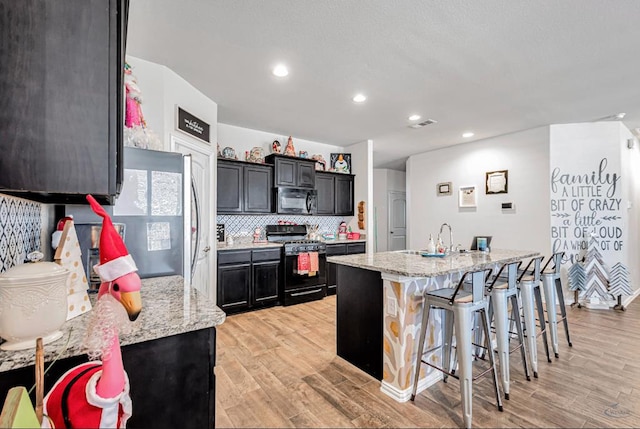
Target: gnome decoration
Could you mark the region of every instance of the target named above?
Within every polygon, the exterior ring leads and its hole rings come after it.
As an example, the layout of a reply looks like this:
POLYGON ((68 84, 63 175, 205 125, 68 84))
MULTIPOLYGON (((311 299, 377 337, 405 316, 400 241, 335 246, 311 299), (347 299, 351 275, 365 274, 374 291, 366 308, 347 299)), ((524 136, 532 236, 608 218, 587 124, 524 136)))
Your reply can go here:
POLYGON ((124 70, 124 84, 126 97, 125 112, 124 145, 127 146, 145 149, 162 150, 162 144, 158 136, 148 128, 142 112, 142 93, 138 85, 136 77, 133 75, 132 68, 128 63, 125 63, 124 70))
POLYGON ((287 144, 284 151, 284 155, 291 156, 296 156, 296 152, 294 147, 292 138, 293 137, 289 136, 287 144))
POLYGON ((115 229, 109 216, 91 195, 86 196, 94 212, 103 218, 100 240, 100 263, 93 268, 102 280, 99 291, 97 303, 92 311, 88 324, 83 345, 91 361, 77 366, 66 373, 57 381, 44 400, 44 417, 42 427, 67 428, 125 428, 132 411, 128 377, 124 370, 119 340, 119 335, 128 333, 131 329, 131 322, 136 320, 142 308, 140 296, 141 281, 136 272, 137 268, 122 239, 115 229))

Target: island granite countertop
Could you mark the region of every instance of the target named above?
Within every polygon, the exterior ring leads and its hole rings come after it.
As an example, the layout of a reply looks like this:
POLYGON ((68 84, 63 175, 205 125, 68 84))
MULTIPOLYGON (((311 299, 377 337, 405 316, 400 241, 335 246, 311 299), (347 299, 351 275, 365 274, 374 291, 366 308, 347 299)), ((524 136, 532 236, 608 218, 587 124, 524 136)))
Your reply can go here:
POLYGON ((442 257, 422 257, 418 251, 396 251, 338 256, 331 256, 327 258, 328 262, 375 271, 400 275, 408 277, 433 277, 456 272, 483 269, 498 263, 502 264, 536 256, 540 253, 532 251, 492 249, 491 252, 484 252, 474 251, 463 253, 456 253, 442 257))
MULTIPOLYGON (((120 344, 124 346, 212 327, 222 324, 226 316, 224 312, 201 294, 193 289, 185 291, 183 278, 179 276, 168 276, 142 280, 141 296, 143 308, 138 318, 134 323, 133 333, 120 337, 120 344)), ((44 346, 45 362, 50 362, 56 358, 64 358, 84 354, 82 343, 90 313, 89 312, 65 322, 61 329, 64 334, 61 338, 44 346)), ((0 351, 0 372, 27 366, 35 363, 35 348, 21 351, 0 351)), ((97 297, 92 294, 92 302, 97 297)))

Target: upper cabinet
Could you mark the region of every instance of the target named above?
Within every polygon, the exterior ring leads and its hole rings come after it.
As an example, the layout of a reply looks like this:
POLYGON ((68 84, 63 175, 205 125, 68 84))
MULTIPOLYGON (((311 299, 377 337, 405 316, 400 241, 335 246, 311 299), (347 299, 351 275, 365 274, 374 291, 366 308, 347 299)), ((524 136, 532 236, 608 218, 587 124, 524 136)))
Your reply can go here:
POLYGON ((317 215, 329 215, 354 216, 354 176, 349 174, 322 172, 317 172, 316 177, 317 201, 317 215))
POLYGON ((102 203, 113 203, 122 179, 123 78, 124 46, 126 35, 128 0, 60 0, 51 2, 38 0, 3 1, 0 7, 0 75, 2 98, 0 105, 0 140, 3 146, 0 161, 0 192, 51 203, 85 203, 85 194, 91 193, 102 203))
POLYGON ((273 167, 269 165, 219 159, 217 169, 217 213, 222 214, 255 213, 272 213, 273 167))
POLYGON ((315 179, 316 175, 315 166, 315 161, 310 159, 298 158, 275 154, 270 154, 265 159, 267 163, 274 164, 275 178, 275 187, 315 188, 315 179))

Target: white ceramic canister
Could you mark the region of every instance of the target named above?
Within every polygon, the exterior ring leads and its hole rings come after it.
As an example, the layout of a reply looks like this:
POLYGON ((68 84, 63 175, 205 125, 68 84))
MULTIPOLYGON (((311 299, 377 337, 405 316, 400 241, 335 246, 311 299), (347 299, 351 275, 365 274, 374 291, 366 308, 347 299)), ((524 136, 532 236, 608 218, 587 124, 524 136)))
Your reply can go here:
POLYGON ((19 350, 31 348, 35 348, 37 338, 42 336, 44 344, 57 340, 63 335, 60 329, 66 320, 67 312, 67 299, 66 282, 69 271, 55 263, 49 262, 33 262, 15 266, 4 273, 0 274, 0 337, 7 341, 0 345, 0 349, 7 350, 19 350))

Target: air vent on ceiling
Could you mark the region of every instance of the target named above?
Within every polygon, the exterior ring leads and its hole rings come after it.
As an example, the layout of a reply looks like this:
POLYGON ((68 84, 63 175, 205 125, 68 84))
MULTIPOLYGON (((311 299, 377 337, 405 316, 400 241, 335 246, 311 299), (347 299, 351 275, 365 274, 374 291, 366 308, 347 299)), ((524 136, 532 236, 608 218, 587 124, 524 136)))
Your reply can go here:
POLYGON ((412 124, 408 126, 411 128, 418 129, 424 127, 424 126, 433 124, 437 123, 437 121, 432 119, 428 119, 424 121, 416 124, 412 124))

